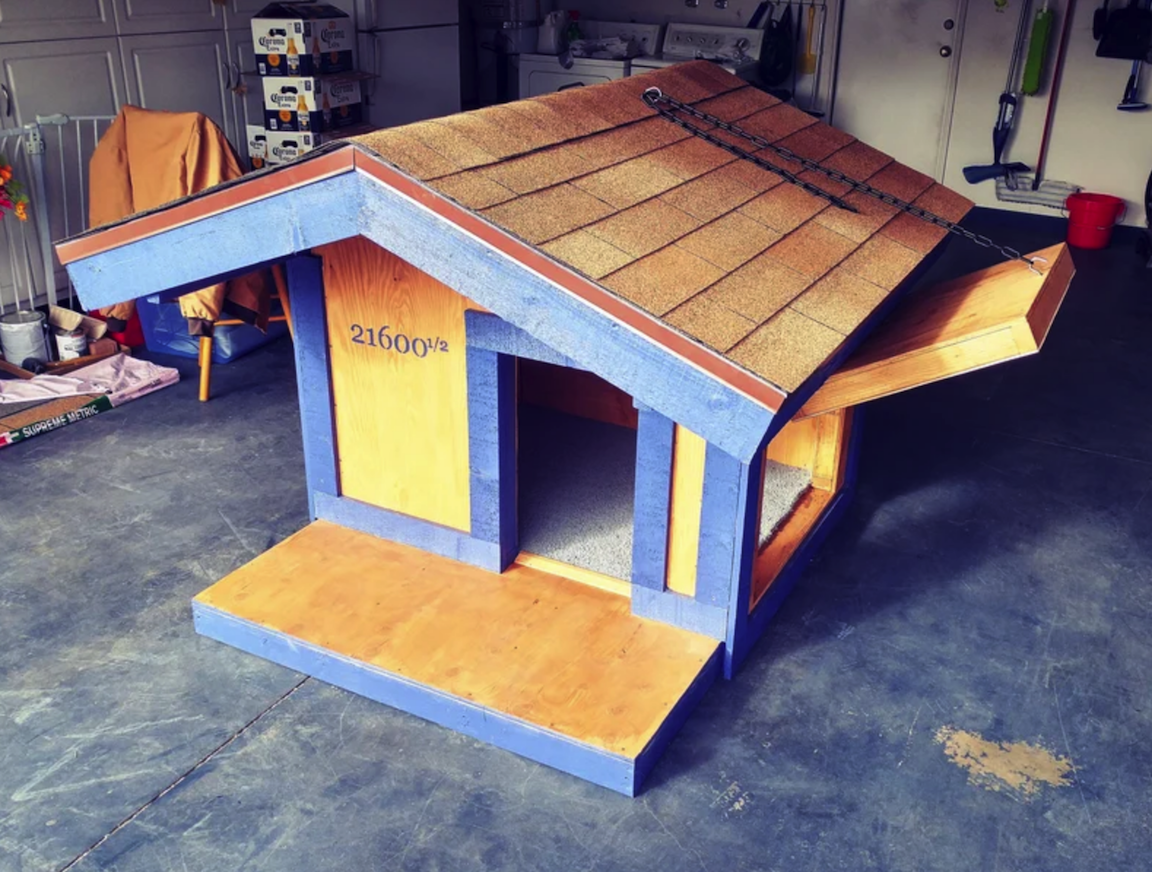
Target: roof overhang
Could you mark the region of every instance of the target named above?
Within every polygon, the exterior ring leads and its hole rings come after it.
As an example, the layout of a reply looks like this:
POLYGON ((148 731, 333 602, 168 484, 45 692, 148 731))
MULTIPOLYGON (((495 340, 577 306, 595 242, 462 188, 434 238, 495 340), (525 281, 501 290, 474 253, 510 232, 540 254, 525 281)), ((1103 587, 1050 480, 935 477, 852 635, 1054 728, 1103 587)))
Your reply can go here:
POLYGON ((169 297, 205 286, 322 245, 357 236, 365 236, 559 352, 741 460, 748 461, 762 445, 786 397, 783 392, 534 248, 394 169, 372 153, 348 144, 276 170, 248 177, 56 246, 84 306, 95 308, 159 293, 169 297))

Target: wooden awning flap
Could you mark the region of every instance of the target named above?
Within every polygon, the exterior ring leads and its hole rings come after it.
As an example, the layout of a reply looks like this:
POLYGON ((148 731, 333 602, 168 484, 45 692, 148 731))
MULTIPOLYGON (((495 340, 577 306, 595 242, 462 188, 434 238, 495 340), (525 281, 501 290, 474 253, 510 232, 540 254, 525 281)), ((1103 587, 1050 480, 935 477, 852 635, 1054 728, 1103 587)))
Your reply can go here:
POLYGON ((914 296, 901 304, 825 384, 810 398, 796 417, 802 418, 858 404, 1039 351, 1076 271, 1069 251, 1063 243, 1029 255, 1047 259, 1038 274, 1021 261, 1006 262, 953 280, 914 296))

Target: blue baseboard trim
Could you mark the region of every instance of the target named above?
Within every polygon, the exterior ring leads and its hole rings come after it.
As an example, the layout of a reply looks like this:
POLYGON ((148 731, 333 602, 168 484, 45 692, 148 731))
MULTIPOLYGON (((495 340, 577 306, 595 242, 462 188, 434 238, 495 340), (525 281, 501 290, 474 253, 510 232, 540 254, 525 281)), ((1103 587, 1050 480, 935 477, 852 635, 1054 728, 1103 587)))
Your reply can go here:
MULTIPOLYGON (((574 739, 452 695, 205 605, 193 602, 195 630, 202 635, 323 681, 623 794, 634 797, 638 786, 637 771, 647 772, 675 732, 661 730, 636 761, 580 743, 574 739)), ((699 679, 688 695, 697 700, 707 688, 698 689, 699 679)), ((673 710, 681 723, 690 707, 681 712, 681 704, 673 710)))
POLYGON ((655 590, 633 584, 631 600, 632 614, 658 621, 722 641, 726 638, 728 619, 728 608, 709 605, 687 596, 666 590, 655 590))
POLYGON ((322 493, 314 493, 313 497, 317 519, 328 521, 381 538, 411 546, 498 573, 503 570, 501 549, 498 543, 479 540, 464 532, 380 508, 344 497, 335 497, 322 493))

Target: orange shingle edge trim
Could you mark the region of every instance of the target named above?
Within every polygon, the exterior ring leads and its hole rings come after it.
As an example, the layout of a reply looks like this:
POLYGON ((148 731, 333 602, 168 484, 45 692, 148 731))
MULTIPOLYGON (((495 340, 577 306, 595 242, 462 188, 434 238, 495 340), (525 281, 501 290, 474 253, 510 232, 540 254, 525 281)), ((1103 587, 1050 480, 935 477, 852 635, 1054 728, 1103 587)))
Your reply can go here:
POLYGON ((541 276, 585 301, 774 412, 779 410, 787 395, 783 392, 723 358, 596 284, 572 272, 535 249, 391 168, 377 158, 357 152, 355 160, 356 168, 416 202, 541 276))
POLYGON ((315 158, 286 166, 265 174, 239 178, 237 182, 170 207, 162 206, 158 210, 103 229, 95 228, 87 234, 56 244, 56 252, 63 266, 144 238, 177 228, 248 203, 253 202, 327 178, 355 170, 355 148, 345 147, 315 158))

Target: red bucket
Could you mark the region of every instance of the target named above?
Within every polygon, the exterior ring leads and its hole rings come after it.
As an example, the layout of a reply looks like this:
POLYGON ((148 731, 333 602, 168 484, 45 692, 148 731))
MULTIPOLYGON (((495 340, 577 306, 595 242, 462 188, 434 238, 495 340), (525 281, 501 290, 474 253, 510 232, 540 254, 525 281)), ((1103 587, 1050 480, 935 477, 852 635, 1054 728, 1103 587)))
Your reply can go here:
POLYGON ((1090 193, 1076 193, 1069 196, 1065 205, 1069 213, 1069 225, 1067 241, 1070 246, 1086 249, 1103 249, 1108 246, 1114 226, 1124 213, 1126 205, 1124 200, 1110 195, 1090 193))

